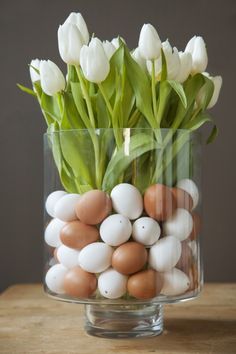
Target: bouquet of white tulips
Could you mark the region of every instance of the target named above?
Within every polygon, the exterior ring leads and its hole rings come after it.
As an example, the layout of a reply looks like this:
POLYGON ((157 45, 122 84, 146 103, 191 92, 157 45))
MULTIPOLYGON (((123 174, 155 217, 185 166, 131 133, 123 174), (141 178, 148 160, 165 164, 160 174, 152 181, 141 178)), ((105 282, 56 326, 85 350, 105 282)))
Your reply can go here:
MULTIPOLYGON (((160 149, 160 156, 170 140, 175 142, 175 133, 179 128, 188 133, 198 130, 206 121, 214 124, 207 142, 213 141, 217 134, 217 128, 207 110, 217 102, 222 83, 221 76, 212 76, 205 71, 208 63, 206 47, 202 37, 194 36, 187 44, 183 52, 172 46, 168 40, 162 43, 155 28, 150 24, 144 24, 140 33, 138 47, 131 52, 123 38, 118 37, 110 41, 102 41, 94 36, 90 37, 85 21, 80 13, 71 13, 64 23, 58 30, 58 44, 60 56, 68 68, 66 78, 56 64, 49 60, 32 60, 30 64, 30 74, 34 90, 18 85, 20 89, 34 96, 39 103, 47 124, 49 136, 54 136, 51 140, 54 157, 62 183, 69 192, 82 192, 94 188, 109 190, 124 177, 127 167, 148 150, 145 146, 151 146, 149 139, 153 139, 153 148, 160 149), (119 164, 119 152, 124 150, 123 128, 138 128, 144 130, 131 138, 130 145, 131 157, 126 164, 119 164), (101 163, 103 150, 109 142, 107 131, 112 131, 115 143, 111 159, 106 164, 101 163), (87 144, 93 156, 89 162, 80 151, 80 144, 87 144), (80 140, 76 135, 76 129, 86 129, 89 133, 90 141, 80 140), (74 141, 66 141, 59 133, 66 130, 74 130, 74 141), (144 128, 153 128, 154 135, 149 137, 144 128), (86 168, 95 171, 95 177, 91 179, 86 168), (161 128, 169 128, 169 133, 164 137, 161 128), (116 172, 116 176, 110 174, 111 169, 116 172), (135 152, 132 159, 132 148, 135 152)), ((156 158, 153 162, 155 166, 152 181, 157 181, 162 165, 156 158)), ((179 151, 183 147, 184 137, 179 143, 179 151)))

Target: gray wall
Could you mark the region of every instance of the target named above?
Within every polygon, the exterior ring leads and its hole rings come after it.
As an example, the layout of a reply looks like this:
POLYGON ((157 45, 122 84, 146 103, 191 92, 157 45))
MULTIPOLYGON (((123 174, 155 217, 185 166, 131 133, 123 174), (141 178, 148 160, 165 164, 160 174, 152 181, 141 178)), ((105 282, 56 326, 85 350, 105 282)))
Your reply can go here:
POLYGON ((203 236, 205 267, 205 279, 209 281, 236 281, 234 265, 236 244, 235 221, 235 185, 236 179, 235 156, 235 133, 236 129, 235 100, 235 70, 236 0, 191 1, 187 0, 158 0, 138 1, 83 0, 49 1, 24 0, 18 1, 0 0, 0 41, 1 45, 0 56, 1 67, 0 118, 0 144, 1 214, 0 256, 1 288, 17 282, 40 282, 43 265, 42 236, 42 198, 43 192, 42 175, 43 158, 42 151, 42 134, 46 129, 38 106, 30 97, 20 92, 16 87, 16 82, 30 85, 27 65, 33 57, 50 58, 64 67, 58 55, 56 33, 58 26, 72 10, 82 12, 91 31, 96 31, 97 36, 110 39, 118 34, 125 37, 130 47, 136 46, 140 28, 143 23, 150 22, 156 26, 162 39, 169 38, 179 49, 184 47, 187 40, 196 33, 202 35, 207 42, 210 61, 208 70, 213 74, 221 73, 224 80, 223 89, 219 103, 212 112, 220 129, 220 135, 217 141, 204 149, 203 189, 205 222, 203 236))

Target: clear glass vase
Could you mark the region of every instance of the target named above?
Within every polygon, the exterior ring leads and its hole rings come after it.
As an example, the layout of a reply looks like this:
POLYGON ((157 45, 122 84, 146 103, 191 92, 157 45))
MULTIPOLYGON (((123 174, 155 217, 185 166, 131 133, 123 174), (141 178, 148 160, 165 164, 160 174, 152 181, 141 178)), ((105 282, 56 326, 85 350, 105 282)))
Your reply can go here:
POLYGON ((53 131, 44 135, 45 169, 44 183, 45 189, 45 280, 44 285, 46 293, 55 299, 85 305, 85 329, 89 334, 102 337, 116 338, 156 336, 163 331, 162 305, 195 298, 199 294, 202 284, 202 266, 200 252, 201 212, 200 206, 201 194, 201 138, 198 132, 193 134, 186 130, 181 130, 138 128, 132 129, 115 129, 53 131))

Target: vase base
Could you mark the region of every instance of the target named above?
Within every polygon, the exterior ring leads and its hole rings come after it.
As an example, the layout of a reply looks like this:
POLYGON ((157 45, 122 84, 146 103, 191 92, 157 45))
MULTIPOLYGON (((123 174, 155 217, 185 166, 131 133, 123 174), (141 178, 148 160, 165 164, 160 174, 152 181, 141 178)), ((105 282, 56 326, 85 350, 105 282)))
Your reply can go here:
POLYGON ((163 324, 162 305, 141 305, 129 306, 103 305, 99 306, 95 305, 85 305, 86 319, 85 329, 88 334, 93 336, 113 339, 136 338, 144 338, 156 336, 161 334, 163 330, 163 324))

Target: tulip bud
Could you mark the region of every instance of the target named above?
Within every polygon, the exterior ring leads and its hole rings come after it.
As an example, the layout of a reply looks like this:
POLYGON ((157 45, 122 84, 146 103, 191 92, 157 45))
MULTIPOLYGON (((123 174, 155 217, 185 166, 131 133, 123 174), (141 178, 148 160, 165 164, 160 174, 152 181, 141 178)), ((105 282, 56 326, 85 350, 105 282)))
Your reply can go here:
POLYGON ((118 36, 119 37, 113 38, 111 42, 116 49, 118 49, 120 46, 120 40, 122 40, 122 42, 126 43, 124 39, 122 37, 118 36))
POLYGON ((131 53, 133 54, 131 54, 133 58, 140 66, 143 70, 146 70, 146 61, 140 54, 139 48, 138 47, 131 53))
POLYGON ((206 69, 208 63, 208 59, 205 42, 204 41, 202 37, 198 36, 194 36, 187 44, 185 51, 191 53, 192 57, 192 68, 191 72, 192 74, 201 73, 206 69))
POLYGON ((40 71, 41 85, 42 89, 47 95, 52 96, 57 93, 65 89, 65 85, 66 85, 65 79, 61 71, 56 64, 49 60, 42 60, 40 63, 40 71))
POLYGON ((79 13, 72 12, 68 17, 64 23, 65 24, 70 23, 76 25, 82 36, 83 42, 83 44, 88 44, 89 40, 89 34, 86 23, 84 20, 83 16, 79 13))
POLYGON ((192 57, 190 53, 188 52, 179 52, 180 66, 180 68, 175 80, 181 83, 183 83, 189 76, 191 72, 192 66, 192 57))
POLYGON ((63 23, 65 24, 59 26, 58 33, 58 40, 59 52, 62 59, 65 63, 75 65, 79 65, 80 51, 84 43, 83 44, 83 39, 81 34, 77 26, 71 23, 63 23))
POLYGON ((35 59, 31 61, 29 69, 30 73, 30 75, 32 83, 33 83, 40 80, 40 76, 35 70, 35 69, 39 70, 40 66, 40 61, 39 59, 35 59))
POLYGON ((102 43, 98 38, 92 38, 88 46, 84 45, 81 50, 80 55, 80 62, 85 78, 89 81, 96 83, 100 83, 105 80, 108 75, 110 70, 110 66, 109 61, 104 50, 102 43))
POLYGON ((158 34, 155 28, 150 24, 144 24, 140 32, 139 43, 138 45, 139 47, 140 54, 144 59, 148 60, 152 60, 156 59, 160 56, 161 52, 161 42, 158 34))
POLYGON ((112 43, 107 40, 102 42, 103 46, 103 47, 108 59, 110 60, 110 59, 116 50, 116 48, 112 43))
MULTIPOLYGON (((207 109, 209 109, 211 108, 217 103, 219 96, 222 84, 222 78, 221 76, 217 76, 213 77, 208 74, 210 73, 204 72, 203 71, 203 75, 207 77, 212 81, 214 85, 214 89, 213 94, 209 103, 207 107, 207 109)), ((199 91, 199 92, 196 98, 197 105, 201 105, 205 95, 205 87, 203 86, 199 91)))

